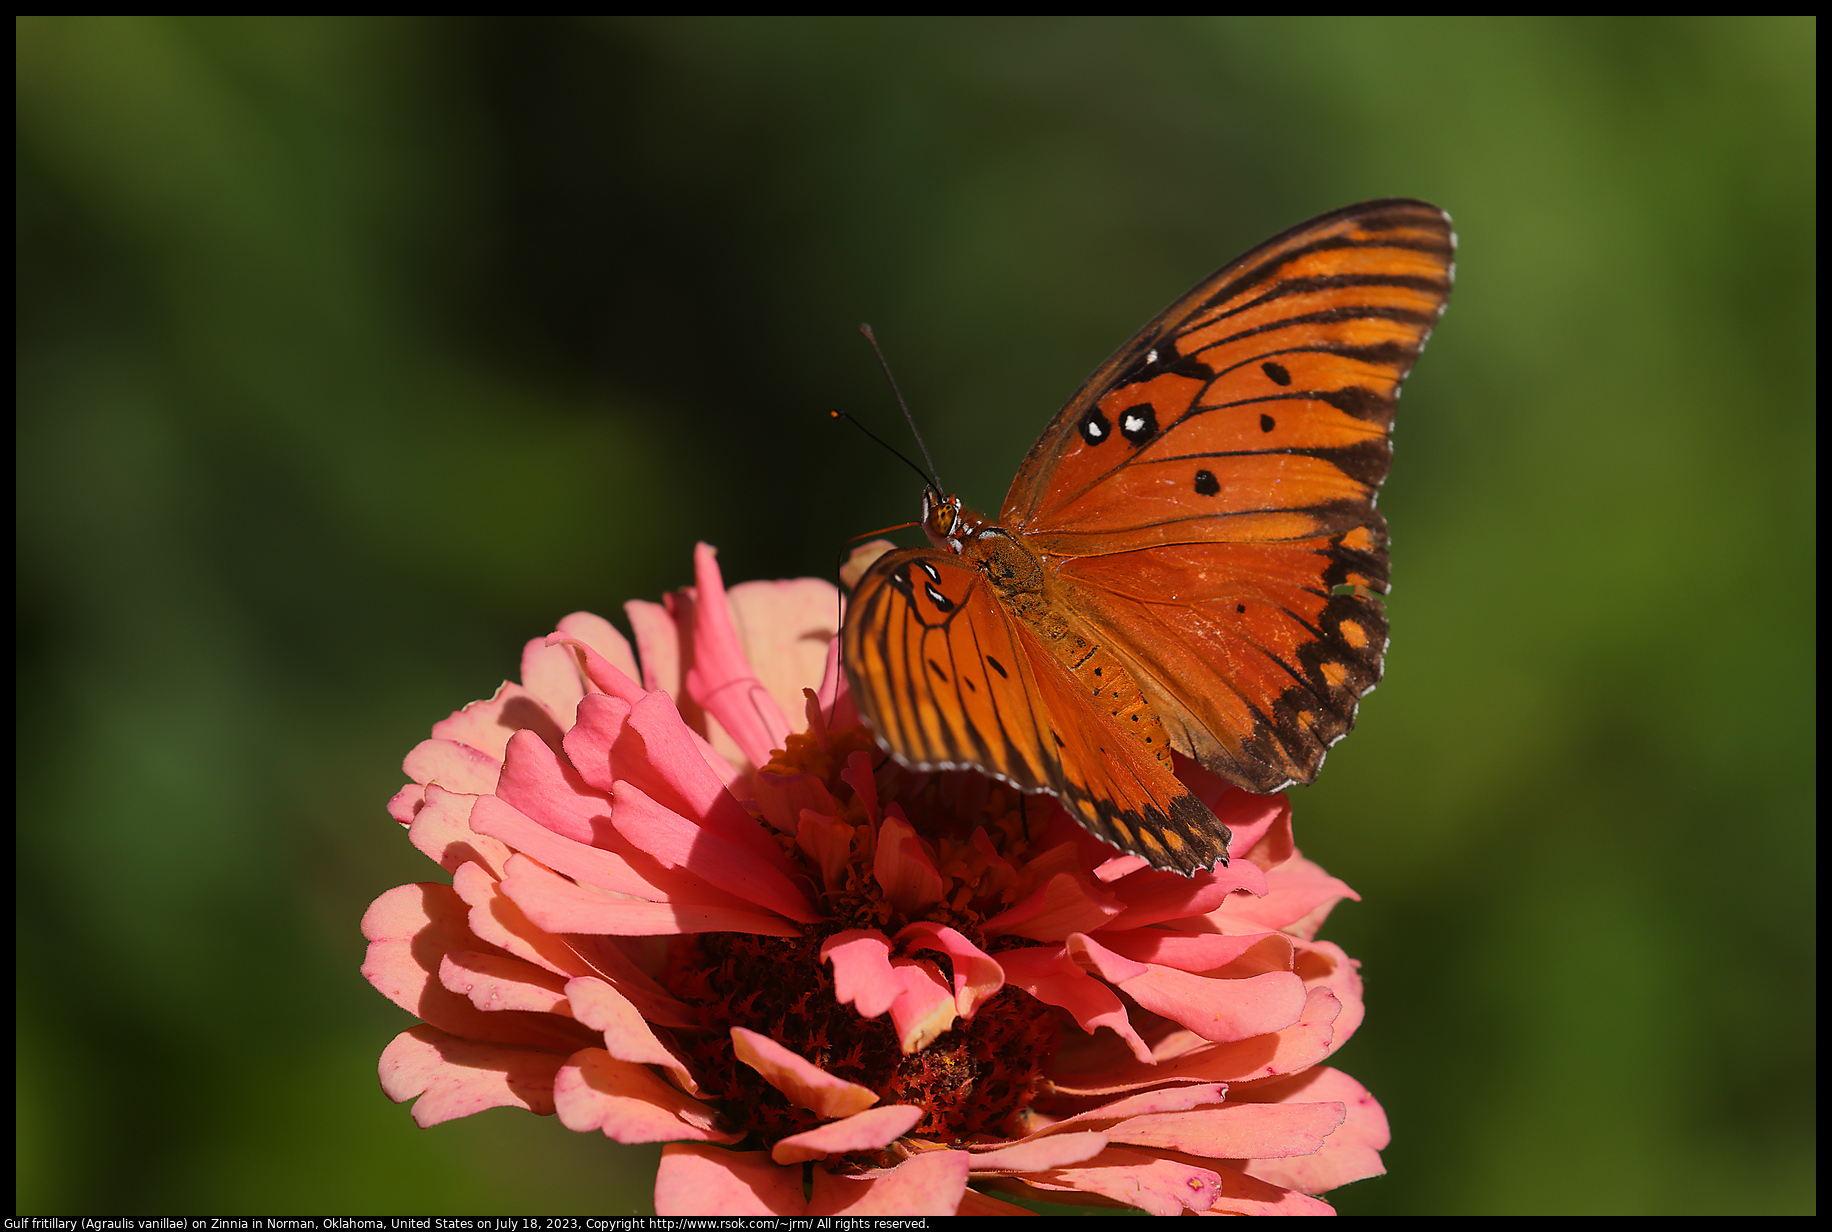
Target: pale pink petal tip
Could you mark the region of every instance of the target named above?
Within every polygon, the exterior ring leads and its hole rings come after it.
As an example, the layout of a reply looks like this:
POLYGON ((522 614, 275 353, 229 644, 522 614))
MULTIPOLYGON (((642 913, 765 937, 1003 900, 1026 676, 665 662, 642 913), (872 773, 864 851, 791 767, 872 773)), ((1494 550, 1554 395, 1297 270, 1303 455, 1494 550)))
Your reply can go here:
POLYGON ((730 1033, 737 1059, 754 1069, 795 1104, 828 1118, 844 1117, 865 1110, 877 1102, 877 1095, 868 1088, 832 1076, 770 1038, 742 1027, 732 1027, 730 1033))

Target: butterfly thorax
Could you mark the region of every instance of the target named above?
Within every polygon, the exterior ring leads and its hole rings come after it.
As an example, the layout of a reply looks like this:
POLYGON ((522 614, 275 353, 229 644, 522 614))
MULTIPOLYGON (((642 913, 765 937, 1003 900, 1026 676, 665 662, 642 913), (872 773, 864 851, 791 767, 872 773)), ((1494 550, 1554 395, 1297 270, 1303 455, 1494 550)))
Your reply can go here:
POLYGON ((963 562, 977 568, 1008 603, 1023 604, 1022 596, 1039 594, 1046 589, 1045 569, 1041 558, 1012 534, 964 504, 957 495, 942 496, 932 488, 924 492, 922 526, 932 545, 961 557, 963 562))

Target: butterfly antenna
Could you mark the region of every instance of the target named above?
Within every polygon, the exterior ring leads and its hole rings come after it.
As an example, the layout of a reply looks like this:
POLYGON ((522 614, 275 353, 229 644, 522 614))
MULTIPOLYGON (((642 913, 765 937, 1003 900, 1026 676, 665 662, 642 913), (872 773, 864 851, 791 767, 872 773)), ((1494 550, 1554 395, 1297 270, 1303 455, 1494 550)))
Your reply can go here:
POLYGON ((932 459, 888 364, 869 324, 863 322, 859 328, 872 347, 907 421, 928 465, 928 474, 926 478, 937 492, 944 491, 936 474, 932 459))
POLYGON ((923 479, 924 483, 940 491, 939 485, 930 474, 926 473, 905 455, 884 441, 850 414, 839 410, 834 410, 830 412, 830 418, 846 420, 893 455, 903 461, 923 479))

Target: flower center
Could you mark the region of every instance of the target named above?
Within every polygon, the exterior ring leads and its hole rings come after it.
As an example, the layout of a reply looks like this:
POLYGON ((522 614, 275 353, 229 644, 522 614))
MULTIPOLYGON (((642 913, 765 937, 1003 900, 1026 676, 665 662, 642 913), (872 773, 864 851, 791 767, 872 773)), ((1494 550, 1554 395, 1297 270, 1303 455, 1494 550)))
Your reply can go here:
POLYGON ((1041 1070, 1054 1050, 1058 1027, 1056 1011, 1010 986, 985 1001, 970 1021, 961 1021, 916 1053, 902 1055, 888 1014, 870 1020, 835 999, 831 968, 818 957, 823 937, 781 938, 724 932, 693 937, 665 977, 668 990, 694 1007, 707 1031, 697 1042, 685 1041, 689 1066, 708 1097, 763 1146, 816 1127, 822 1118, 796 1105, 735 1056, 728 1030, 738 1025, 768 1036, 828 1073, 878 1092, 881 1104, 908 1104, 927 1110, 913 1132, 945 1143, 1019 1133, 1012 1120, 1038 1095, 1041 1070))
MULTIPOLYGON (((921 1049, 904 1055, 890 1014, 868 1019, 835 996, 833 970, 820 956, 825 939, 847 929, 877 929, 889 936, 920 919, 945 924, 986 946, 977 926, 1016 900, 1038 808, 1010 789, 973 772, 914 774, 887 763, 864 728, 796 735, 759 774, 818 777, 840 811, 825 823, 818 860, 785 834, 779 839, 821 888, 828 918, 801 937, 783 938, 737 933, 702 934, 678 939, 662 979, 669 991, 695 1009, 705 1030, 696 1040, 683 1040, 696 1081, 729 1118, 764 1146, 822 1123, 736 1058, 729 1032, 736 1025, 765 1035, 832 1075, 877 1092, 881 1104, 908 1104, 926 1110, 913 1133, 944 1143, 1021 1134, 1015 1120, 1039 1093, 1042 1069, 1056 1049, 1059 1013, 1014 987, 1002 989, 921 1049), (925 906, 893 904, 879 882, 874 817, 905 816, 920 836, 941 892, 925 906), (859 798, 860 786, 876 794, 874 806, 859 798)), ((1002 950, 1031 943, 1003 936, 990 948, 1002 950)))

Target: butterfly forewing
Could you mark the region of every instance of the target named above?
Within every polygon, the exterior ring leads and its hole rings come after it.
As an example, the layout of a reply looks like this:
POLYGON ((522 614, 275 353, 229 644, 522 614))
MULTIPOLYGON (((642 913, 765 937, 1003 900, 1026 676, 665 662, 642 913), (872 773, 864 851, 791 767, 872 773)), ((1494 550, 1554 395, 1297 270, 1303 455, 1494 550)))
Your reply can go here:
POLYGON ((1215 519, 1284 511, 1301 513, 1344 500, 1366 503, 1387 471, 1394 396, 1446 301, 1450 283, 1451 233, 1444 213, 1419 201, 1382 201, 1351 207, 1296 228, 1233 263, 1192 290, 1111 357, 1049 425, 1024 462, 1005 500, 1000 524, 1028 534, 1039 551, 1103 551, 1102 534, 1228 538, 1215 519))
POLYGON ((1186 295, 1111 358, 1048 427, 1012 485, 1002 519, 1045 557, 1058 557, 1068 599, 1125 661, 1158 709, 1176 747, 1237 784, 1262 792, 1313 778, 1328 747, 1351 727, 1357 700, 1378 682, 1386 640, 1387 532, 1373 501, 1388 470, 1394 399, 1449 296, 1454 240, 1444 213, 1422 202, 1390 200, 1350 207, 1294 229, 1233 263, 1186 295))

